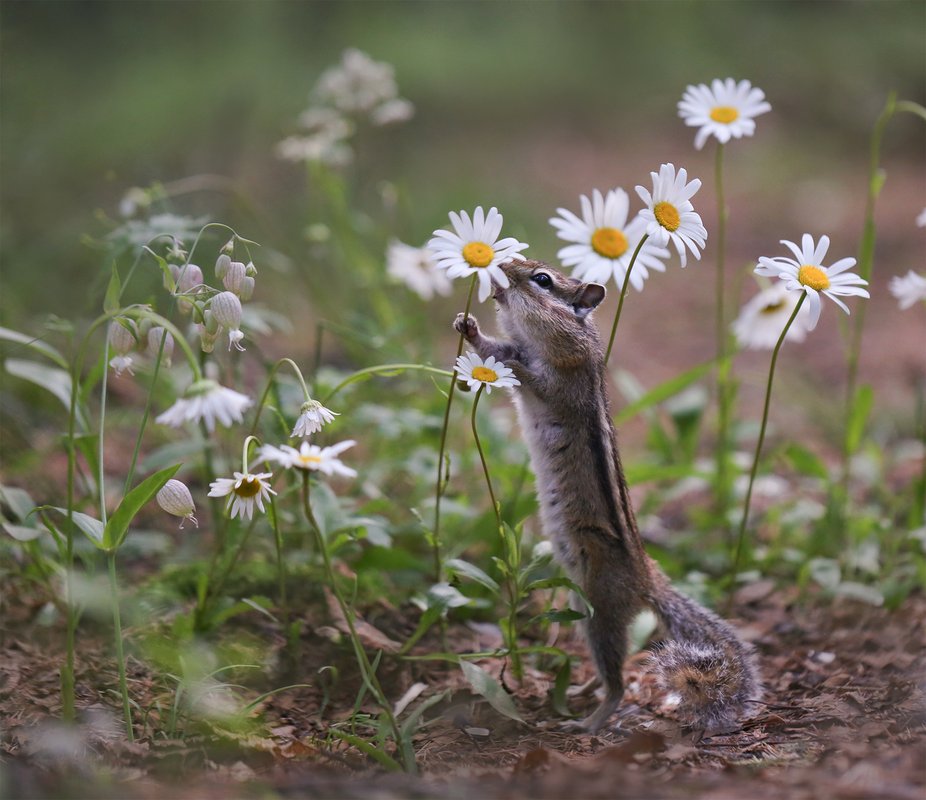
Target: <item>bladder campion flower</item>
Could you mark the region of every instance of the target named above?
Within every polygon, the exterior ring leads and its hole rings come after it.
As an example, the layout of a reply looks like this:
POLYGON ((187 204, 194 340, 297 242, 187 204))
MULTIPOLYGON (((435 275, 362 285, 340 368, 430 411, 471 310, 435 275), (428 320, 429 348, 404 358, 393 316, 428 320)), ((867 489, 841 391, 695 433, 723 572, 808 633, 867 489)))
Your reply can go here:
MULTIPOLYGON (((743 306, 738 317, 732 324, 732 329, 740 346, 752 349, 773 349, 790 317, 799 298, 798 294, 787 290, 784 285, 779 283, 761 291, 743 306)), ((806 338, 808 309, 805 305, 787 331, 786 341, 802 342, 806 338)))
POLYGON ((255 504, 260 512, 264 512, 263 500, 269 500, 271 494, 276 495, 275 491, 270 488, 269 481, 272 477, 272 473, 244 473, 235 471, 232 478, 221 478, 214 481, 210 484, 209 497, 219 497, 228 496, 226 508, 232 518, 239 516, 243 519, 252 519, 255 504))
POLYGON ((820 293, 827 296, 848 314, 850 310, 836 295, 870 297, 869 292, 863 288, 868 282, 853 273, 845 272, 857 263, 854 258, 843 258, 826 268, 822 263, 831 241, 828 236, 821 236, 816 246, 810 234, 804 234, 800 247, 788 240, 780 240, 794 255, 794 259, 783 257, 761 257, 755 270, 756 274, 781 279, 788 291, 804 291, 808 296, 809 309, 808 330, 813 330, 818 322, 822 307, 820 293))
POLYGON ((234 422, 242 422, 243 412, 252 404, 252 400, 239 392, 222 386, 209 378, 195 381, 172 406, 156 418, 156 422, 177 428, 187 422, 203 422, 210 433, 214 430, 216 419, 227 428, 234 422))
POLYGON ((480 205, 471 219, 466 211, 449 214, 455 232, 440 229, 434 231, 434 237, 428 242, 428 248, 433 251, 439 268, 446 269, 448 278, 466 277, 477 273, 479 281, 479 301, 485 301, 491 293, 493 280, 504 288, 509 286, 509 281, 499 265, 514 258, 524 258, 518 254, 529 246, 512 238, 498 239, 503 222, 503 216, 493 206, 486 215, 480 205))
MULTIPOLYGON (((618 187, 604 195, 594 189, 591 200, 585 195, 580 196, 582 219, 565 208, 557 208, 558 217, 551 218, 548 222, 556 229, 558 238, 574 243, 559 250, 558 255, 565 267, 573 267, 573 277, 585 281, 605 284, 612 276, 620 288, 633 253, 646 231, 646 221, 638 216, 627 222, 629 207, 628 194, 618 187)), ((661 272, 666 271, 662 259, 669 258, 670 252, 647 239, 638 253, 630 279, 632 285, 639 291, 643 288, 649 269, 661 272)))
POLYGON ((477 389, 481 386, 485 387, 486 394, 491 393, 492 388, 513 388, 520 385, 520 381, 514 377, 513 371, 491 355, 484 361, 476 354, 471 352, 460 356, 456 362, 455 368, 460 379, 466 382, 471 389, 477 389))
POLYGON ((333 421, 339 414, 330 410, 315 400, 308 400, 300 407, 300 415, 296 422, 291 435, 293 437, 305 437, 321 430, 324 425, 333 421))
POLYGON ((116 376, 120 376, 125 370, 132 376, 134 374, 131 368, 134 359, 128 354, 135 348, 137 343, 134 323, 130 320, 124 319, 125 324, 115 318, 110 324, 108 333, 110 346, 116 355, 109 361, 109 365, 114 371, 116 376))
POLYGON ((753 135, 755 128, 754 117, 772 110, 763 91, 754 87, 746 80, 735 82, 731 77, 722 81, 718 79, 713 80, 710 87, 704 84, 688 86, 678 106, 679 115, 688 126, 700 128, 695 137, 695 146, 699 151, 712 134, 722 145, 734 138, 753 135))
POLYGON ((230 291, 225 291, 219 293, 212 298, 210 307, 215 320, 228 331, 229 342, 228 349, 231 350, 233 345, 239 351, 246 350, 240 343, 244 336, 240 328, 242 309, 241 303, 237 295, 230 291))
POLYGON ((646 233, 660 246, 664 246, 671 240, 679 255, 682 267, 686 266, 686 245, 697 260, 701 257, 700 249, 705 248, 707 233, 700 217, 693 209, 690 199, 700 188, 702 182, 697 178, 688 183, 686 169, 680 168, 677 173, 672 163, 661 165, 659 173, 650 172, 654 187, 652 193, 643 186, 636 186, 636 191, 646 206, 639 214, 647 223, 646 233))
POLYGON ((303 441, 298 449, 285 444, 278 448, 271 445, 265 445, 260 449, 259 457, 264 460, 277 462, 286 468, 293 468, 306 471, 318 471, 329 476, 340 475, 347 477, 355 477, 357 472, 344 464, 336 457, 357 443, 353 440, 345 440, 335 445, 327 447, 322 447, 303 441))
POLYGON ((160 350, 162 353, 162 360, 165 366, 170 367, 175 344, 172 334, 164 328, 160 326, 155 326, 149 329, 147 336, 147 355, 151 358, 156 358, 160 350), (163 348, 160 346, 163 338, 163 348))
POLYGON ((904 277, 894 276, 889 283, 889 290, 893 296, 897 298, 899 307, 903 310, 909 308, 919 301, 926 300, 926 276, 919 275, 911 270, 904 277))
POLYGON ((417 248, 394 239, 389 242, 386 253, 387 271, 389 275, 403 282, 424 300, 431 300, 435 294, 448 295, 451 290, 451 283, 446 274, 439 270, 433 252, 425 247, 417 248))
POLYGON ((198 521, 194 515, 195 507, 192 496, 187 486, 179 480, 171 479, 157 492, 156 499, 159 506, 165 511, 175 516, 182 517, 179 528, 182 529, 185 521, 190 521, 198 528, 198 521))

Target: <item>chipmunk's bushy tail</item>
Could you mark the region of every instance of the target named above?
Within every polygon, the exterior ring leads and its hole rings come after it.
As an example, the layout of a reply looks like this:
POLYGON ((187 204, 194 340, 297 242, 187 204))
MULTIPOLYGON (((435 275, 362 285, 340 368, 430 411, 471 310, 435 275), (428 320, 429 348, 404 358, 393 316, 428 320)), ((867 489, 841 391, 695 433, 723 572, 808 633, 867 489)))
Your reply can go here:
POLYGON ((752 648, 741 640, 730 624, 671 586, 668 578, 653 564, 653 590, 650 603, 660 622, 663 641, 654 648, 651 659, 651 667, 669 698, 677 702, 677 712, 681 721, 689 727, 714 733, 736 728, 742 719, 752 715, 761 696, 759 673, 752 648))

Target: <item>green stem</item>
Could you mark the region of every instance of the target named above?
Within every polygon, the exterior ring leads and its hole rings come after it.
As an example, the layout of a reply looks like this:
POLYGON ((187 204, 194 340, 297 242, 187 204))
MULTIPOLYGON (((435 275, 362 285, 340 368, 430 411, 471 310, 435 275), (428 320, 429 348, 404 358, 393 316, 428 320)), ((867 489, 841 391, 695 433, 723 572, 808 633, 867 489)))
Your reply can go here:
POLYGON ((123 647, 123 640, 120 611, 120 604, 117 581, 116 566, 116 550, 108 551, 108 563, 109 581, 113 614, 113 619, 116 654, 118 664, 120 689, 127 735, 129 742, 134 742, 133 723, 127 685, 126 668, 123 647))
POLYGON ((637 245, 633 253, 623 280, 617 309, 611 331, 604 361, 605 365, 607 365, 612 351, 618 325, 621 315, 625 298, 630 281, 629 280, 631 272, 640 251, 644 243, 648 238, 648 234, 644 234, 637 245))
POLYGON ((280 611, 285 640, 289 643, 289 614, 287 598, 285 561, 283 557, 283 542, 273 495, 269 497, 270 516, 273 529, 277 563, 280 611))
POLYGON ((383 364, 361 369, 351 374, 330 391, 321 402, 325 405, 337 394, 349 385, 373 375, 395 373, 401 371, 420 371, 447 377, 455 376, 456 372, 421 364, 403 363, 395 363, 393 364, 383 364))
POLYGON ((501 515, 501 509, 495 495, 487 462, 477 428, 476 417, 479 400, 482 395, 485 384, 481 384, 475 396, 471 415, 471 426, 474 439, 479 456, 496 519, 499 533, 504 549, 505 558, 509 568, 507 584, 508 590, 508 625, 504 633, 508 650, 511 660, 512 672, 519 683, 523 678, 523 668, 518 647, 517 622, 518 599, 517 568, 509 552, 501 515))
POLYGON ((316 541, 316 546, 322 557, 327 579, 347 625, 349 637, 360 669, 367 687, 374 696, 391 729, 404 766, 407 772, 414 774, 417 770, 414 753, 410 743, 403 734, 356 630, 353 618, 353 612, 345 600, 339 587, 325 539, 322 534, 310 503, 310 485, 309 476, 306 471, 303 475, 303 510, 316 541))
POLYGON ((779 352, 790 328, 806 298, 806 293, 802 292, 789 319, 784 327, 773 351, 765 395, 761 425, 748 484, 741 521, 739 526, 736 550, 729 585, 729 600, 732 601, 732 594, 734 590, 740 564, 742 550, 749 513, 753 489, 767 426, 774 375, 779 352))
POLYGON ((724 148, 723 143, 718 142, 715 163, 715 180, 717 204, 717 253, 715 281, 717 372, 718 428, 716 452, 715 492, 717 515, 729 541, 730 526, 729 517, 730 493, 728 470, 730 445, 729 441, 730 411, 731 400, 730 393, 730 363, 728 357, 728 346, 729 338, 725 314, 725 286, 726 225, 728 214, 725 199, 723 176, 723 162, 724 148))
MULTIPOLYGON (((435 512, 432 536, 432 542, 434 562, 435 582, 440 583, 443 577, 443 565, 441 552, 440 531, 440 507, 444 486, 444 463, 446 444, 450 413, 456 385, 456 378, 457 374, 456 361, 462 353, 465 339, 461 332, 455 357, 443 420, 438 454, 437 475, 435 490, 435 512)), ((471 280, 464 311, 464 320, 468 319, 478 275, 474 274, 471 280)), ((449 469, 447 479, 449 481, 449 469)))

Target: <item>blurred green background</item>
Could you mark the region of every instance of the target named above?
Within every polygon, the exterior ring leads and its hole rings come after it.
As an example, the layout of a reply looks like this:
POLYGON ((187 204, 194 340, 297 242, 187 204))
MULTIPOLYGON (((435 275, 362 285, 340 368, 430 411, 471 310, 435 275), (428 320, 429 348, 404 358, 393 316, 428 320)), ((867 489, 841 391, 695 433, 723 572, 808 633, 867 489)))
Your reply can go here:
MULTIPOLYGON (((545 222, 558 205, 576 206, 577 193, 642 182, 663 161, 674 161, 710 182, 712 148, 697 154, 674 108, 686 85, 728 75, 748 79, 765 90, 775 110, 760 120, 757 139, 729 148, 734 196, 752 204, 748 224, 765 228, 755 245, 743 241, 744 258, 756 258, 784 237, 797 239, 802 231, 784 223, 769 234, 769 220, 805 216, 805 207, 822 208, 814 193, 795 194, 797 182, 837 180, 823 223, 860 224, 868 132, 890 89, 923 103, 926 6, 923 2, 191 2, 5 2, 2 6, 2 129, 0 133, 3 324, 19 328, 36 313, 84 314, 100 302, 83 291, 109 269, 101 252, 82 243, 82 234, 106 234, 126 188, 206 173, 229 177, 260 213, 251 220, 221 194, 194 196, 181 203, 182 210, 229 220, 257 240, 306 225, 302 169, 275 157, 273 145, 290 131, 319 72, 352 45, 395 65, 400 91, 417 105, 413 122, 372 135, 353 171, 367 188, 387 179, 400 185, 410 201, 394 233, 418 244, 445 222, 447 209, 496 204, 506 213, 512 234, 531 242, 534 257, 555 257, 555 238, 545 222), (859 193, 847 199, 838 183, 859 193)), ((897 125, 885 143, 886 157, 910 164, 922 189, 924 136, 913 122, 897 125)), ((270 241, 276 247, 300 263, 299 241, 270 241)), ((918 210, 914 198, 906 212, 910 223, 918 210)), ((735 254, 740 237, 735 226, 730 241, 735 254)), ((733 226, 747 216, 735 205, 733 226)), ((854 251, 855 238, 839 250, 854 251)))

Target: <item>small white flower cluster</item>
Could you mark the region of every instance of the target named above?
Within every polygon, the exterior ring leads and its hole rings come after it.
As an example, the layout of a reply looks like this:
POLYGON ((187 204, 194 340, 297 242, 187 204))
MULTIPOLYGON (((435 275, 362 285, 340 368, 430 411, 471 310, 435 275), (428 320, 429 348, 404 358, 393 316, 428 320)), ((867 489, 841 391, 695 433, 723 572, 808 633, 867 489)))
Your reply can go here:
POLYGON ((277 145, 277 154, 285 160, 316 162, 333 167, 343 167, 353 161, 353 153, 349 141, 355 131, 355 122, 364 119, 378 126, 407 121, 415 112, 411 102, 399 96, 393 68, 390 64, 375 61, 358 49, 350 48, 343 53, 341 63, 324 70, 310 94, 310 105, 299 118, 300 133, 286 138, 277 145))
POLYGON ((134 354, 141 351, 151 359, 155 359, 160 351, 164 366, 170 366, 174 347, 174 339, 171 333, 161 326, 153 325, 146 318, 139 322, 127 317, 118 317, 110 322, 108 333, 110 351, 114 354, 108 363, 117 377, 126 372, 133 376, 134 354), (144 341, 145 347, 141 346, 144 341))

